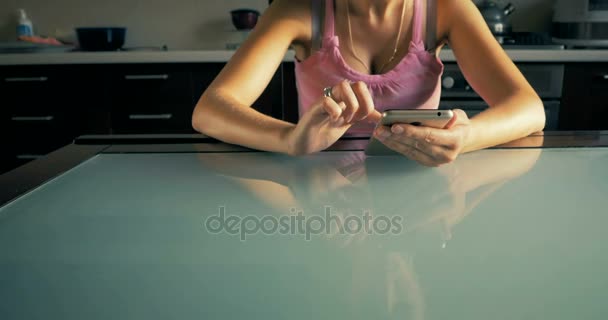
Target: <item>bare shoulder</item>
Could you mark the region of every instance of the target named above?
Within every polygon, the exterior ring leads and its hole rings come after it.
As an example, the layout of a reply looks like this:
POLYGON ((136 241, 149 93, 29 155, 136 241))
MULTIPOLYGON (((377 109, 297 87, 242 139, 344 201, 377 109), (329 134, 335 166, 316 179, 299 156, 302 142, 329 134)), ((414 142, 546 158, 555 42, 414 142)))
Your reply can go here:
POLYGON ((472 0, 437 0, 438 6, 438 18, 440 30, 444 31, 444 35, 449 35, 451 29, 455 24, 464 23, 478 23, 479 21, 478 16, 479 12, 475 4, 472 0))
POLYGON ((264 20, 267 26, 286 27, 290 29, 294 36, 294 41, 300 41, 310 37, 311 4, 311 0, 275 0, 264 13, 260 21, 264 20))
POLYGON ((444 43, 448 41, 450 28, 455 10, 454 6, 454 2, 472 1, 470 0, 436 0, 437 12, 437 40, 438 44, 444 43))

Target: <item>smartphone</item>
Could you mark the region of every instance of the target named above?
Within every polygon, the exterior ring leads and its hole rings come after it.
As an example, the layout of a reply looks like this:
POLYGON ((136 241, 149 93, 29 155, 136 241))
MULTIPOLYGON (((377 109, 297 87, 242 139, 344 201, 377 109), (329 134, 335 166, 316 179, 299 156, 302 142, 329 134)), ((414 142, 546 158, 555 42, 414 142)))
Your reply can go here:
MULTIPOLYGON (((450 121, 454 115, 453 111, 449 110, 419 110, 388 110, 383 113, 380 121, 377 126, 381 125, 390 127, 394 124, 408 124, 420 126, 426 126, 436 128, 444 128, 450 121)), ((370 139, 365 151, 366 155, 394 155, 398 153, 387 147, 379 141, 373 136, 370 139)))

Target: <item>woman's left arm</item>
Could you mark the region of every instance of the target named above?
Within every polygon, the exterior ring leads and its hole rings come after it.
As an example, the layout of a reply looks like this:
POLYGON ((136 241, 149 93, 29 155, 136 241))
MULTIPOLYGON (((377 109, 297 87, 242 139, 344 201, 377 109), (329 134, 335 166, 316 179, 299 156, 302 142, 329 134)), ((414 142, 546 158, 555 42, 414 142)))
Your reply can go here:
POLYGON ((495 39, 474 3, 467 0, 438 0, 438 27, 440 37, 447 40, 468 83, 491 107, 471 119, 461 110, 455 110, 456 117, 444 130, 426 127, 417 127, 405 124, 397 124, 389 128, 379 127, 374 135, 390 148, 427 166, 436 166, 454 161, 459 154, 494 146, 527 136, 544 128, 545 122, 544 108, 542 102, 531 86, 495 39))
POLYGON ((544 108, 542 102, 534 90, 495 39, 475 5, 472 1, 446 0, 442 3, 444 12, 451 13, 442 15, 446 21, 448 42, 467 81, 471 86, 491 107, 470 120, 470 135, 464 147, 463 152, 485 148, 514 140, 542 130, 545 124, 544 108))

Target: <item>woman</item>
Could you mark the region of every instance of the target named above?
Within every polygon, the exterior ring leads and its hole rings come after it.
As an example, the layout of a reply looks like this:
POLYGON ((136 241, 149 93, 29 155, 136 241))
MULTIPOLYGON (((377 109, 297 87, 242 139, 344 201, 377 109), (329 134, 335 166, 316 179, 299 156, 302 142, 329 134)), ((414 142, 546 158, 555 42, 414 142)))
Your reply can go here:
POLYGON ((320 151, 330 146, 348 130, 363 130, 367 123, 379 121, 380 111, 390 108, 430 109, 439 107, 440 81, 443 65, 436 56, 443 45, 449 43, 469 84, 491 107, 470 120, 462 110, 455 110, 456 116, 445 128, 439 129, 402 124, 377 128, 373 134, 387 146, 410 158, 428 166, 436 166, 453 161, 459 154, 492 146, 513 140, 543 129, 545 118, 542 101, 495 40, 472 1, 437 0, 437 21, 434 45, 425 45, 425 0, 321 0, 322 14, 312 7, 315 0, 278 0, 270 5, 251 34, 201 97, 193 113, 193 127, 200 132, 226 142, 263 150, 298 155, 320 151), (296 58, 296 76, 299 96, 300 120, 293 124, 263 115, 250 107, 265 88, 290 46, 294 47, 296 58))

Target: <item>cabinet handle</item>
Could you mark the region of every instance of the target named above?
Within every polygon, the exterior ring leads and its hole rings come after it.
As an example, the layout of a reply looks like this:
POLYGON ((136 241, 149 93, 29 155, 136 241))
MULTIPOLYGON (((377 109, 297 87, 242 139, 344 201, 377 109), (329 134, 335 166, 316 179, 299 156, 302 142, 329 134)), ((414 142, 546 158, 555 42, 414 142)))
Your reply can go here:
POLYGON ((594 74, 592 80, 597 83, 602 83, 602 84, 608 81, 608 74, 594 74))
POLYGON ((129 115, 129 119, 132 120, 167 120, 172 119, 173 115, 169 113, 167 114, 133 114, 129 115))
POLYGON ((44 82, 48 81, 48 77, 12 77, 8 78, 5 78, 5 82, 44 82))
POLYGON ((15 116, 10 119, 13 121, 23 122, 28 121, 52 121, 54 118, 54 116, 15 116))
POLYGON ((126 75, 124 76, 125 80, 166 80, 170 77, 169 76, 168 74, 162 74, 158 75, 126 75))
POLYGON ((16 158, 20 160, 35 160, 44 157, 44 155, 26 154, 22 154, 20 155, 16 155, 16 158))

